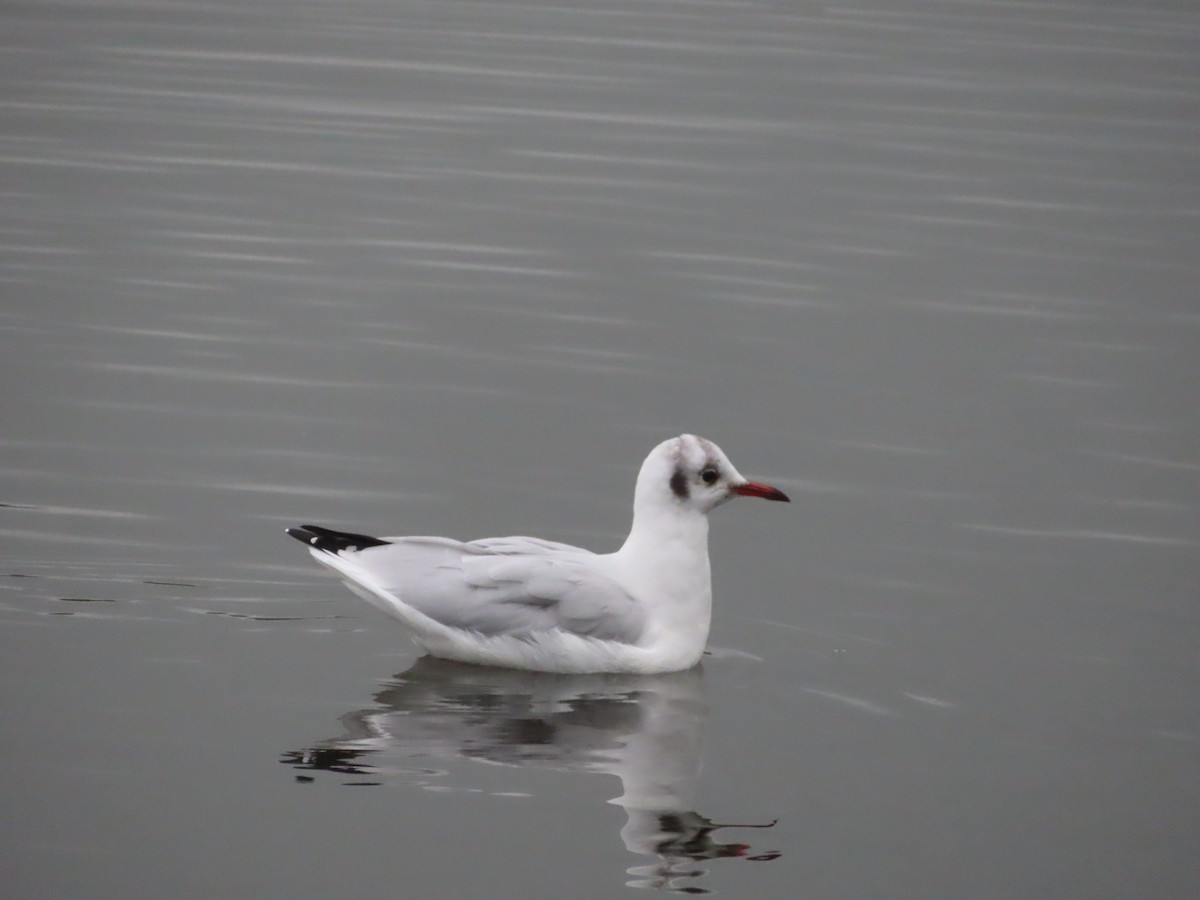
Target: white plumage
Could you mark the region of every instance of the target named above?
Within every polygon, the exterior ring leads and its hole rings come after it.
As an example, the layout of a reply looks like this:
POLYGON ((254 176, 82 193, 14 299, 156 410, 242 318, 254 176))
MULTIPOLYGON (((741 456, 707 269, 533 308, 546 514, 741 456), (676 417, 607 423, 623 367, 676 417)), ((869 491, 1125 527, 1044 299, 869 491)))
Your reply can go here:
POLYGON ((555 672, 665 672, 686 669, 698 662, 707 639, 711 614, 711 585, 707 545, 707 512, 736 495, 788 500, 778 489, 743 478, 716 444, 688 434, 658 444, 642 465, 635 490, 634 517, 629 537, 617 552, 601 555, 570 545, 520 536, 462 542, 442 537, 373 537, 310 526, 288 529, 288 534, 308 544, 313 557, 339 574, 353 591, 407 627, 417 644, 435 656, 467 662, 555 672))

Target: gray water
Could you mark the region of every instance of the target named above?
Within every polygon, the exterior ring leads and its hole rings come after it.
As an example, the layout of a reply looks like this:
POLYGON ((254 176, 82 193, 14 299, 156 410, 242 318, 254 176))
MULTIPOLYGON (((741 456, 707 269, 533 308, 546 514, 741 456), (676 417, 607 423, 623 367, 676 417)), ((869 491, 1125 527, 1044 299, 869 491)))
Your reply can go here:
POLYGON ((1191 4, 947 2, 286 2, 8 3, 1 13, 0 252, 3 405, 0 422, 1 877, 11 898, 618 897, 635 887, 757 897, 1182 897, 1200 892, 1200 495, 1200 15, 1191 4), (536 676, 422 661, 402 632, 317 569, 282 528, 303 521, 375 533, 534 534, 610 551, 623 539, 637 466, 654 443, 686 429, 719 442, 742 472, 791 492, 792 506, 739 501, 713 515, 713 651, 698 670, 654 679, 536 676))

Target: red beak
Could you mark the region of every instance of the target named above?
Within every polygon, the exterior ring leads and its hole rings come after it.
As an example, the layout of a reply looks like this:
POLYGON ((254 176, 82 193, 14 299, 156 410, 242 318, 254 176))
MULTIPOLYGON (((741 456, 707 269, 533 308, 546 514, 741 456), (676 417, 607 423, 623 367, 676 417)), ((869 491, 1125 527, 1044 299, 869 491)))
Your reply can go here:
POLYGON ((790 498, 777 488, 761 483, 747 482, 732 487, 732 491, 738 495, 755 497, 775 501, 790 502, 790 498))

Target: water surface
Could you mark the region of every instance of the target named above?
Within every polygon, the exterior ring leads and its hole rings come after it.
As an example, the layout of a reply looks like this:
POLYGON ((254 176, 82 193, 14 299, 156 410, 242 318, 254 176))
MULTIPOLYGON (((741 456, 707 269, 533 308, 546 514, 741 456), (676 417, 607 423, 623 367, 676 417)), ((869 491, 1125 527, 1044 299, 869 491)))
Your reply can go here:
POLYGON ((0 637, 5 819, 0 862, 12 897, 283 897, 340 895, 614 897, 633 887, 756 897, 1196 896, 1200 758, 1198 565, 1200 189, 1200 17, 1185 4, 843 3, 277 3, 9 4, 1 15, 6 74, 0 109, 0 337, 5 384, 0 449, 0 637), (718 441, 744 473, 788 490, 792 506, 736 503, 713 516, 714 650, 698 671, 652 680, 534 676, 422 662, 402 633, 315 568, 282 528, 303 521, 370 532, 481 536, 525 532, 609 551, 623 538, 637 465, 657 441, 686 429, 718 441))

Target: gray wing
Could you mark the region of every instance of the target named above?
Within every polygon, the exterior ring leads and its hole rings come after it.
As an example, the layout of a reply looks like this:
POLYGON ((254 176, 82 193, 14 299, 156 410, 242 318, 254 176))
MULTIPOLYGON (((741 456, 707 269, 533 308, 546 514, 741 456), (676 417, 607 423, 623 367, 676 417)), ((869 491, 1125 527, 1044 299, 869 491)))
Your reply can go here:
POLYGON ((524 555, 555 554, 559 553, 593 555, 588 551, 572 545, 526 536, 510 536, 489 538, 472 541, 467 544, 468 547, 480 549, 492 554, 503 555, 524 555))
POLYGON ((642 606, 617 583, 595 567, 595 554, 567 545, 526 538, 501 538, 465 543, 443 538, 409 538, 391 538, 392 543, 354 552, 354 564, 399 600, 444 625, 489 635, 519 635, 558 629, 580 635, 631 643, 640 637, 645 622, 642 606))

